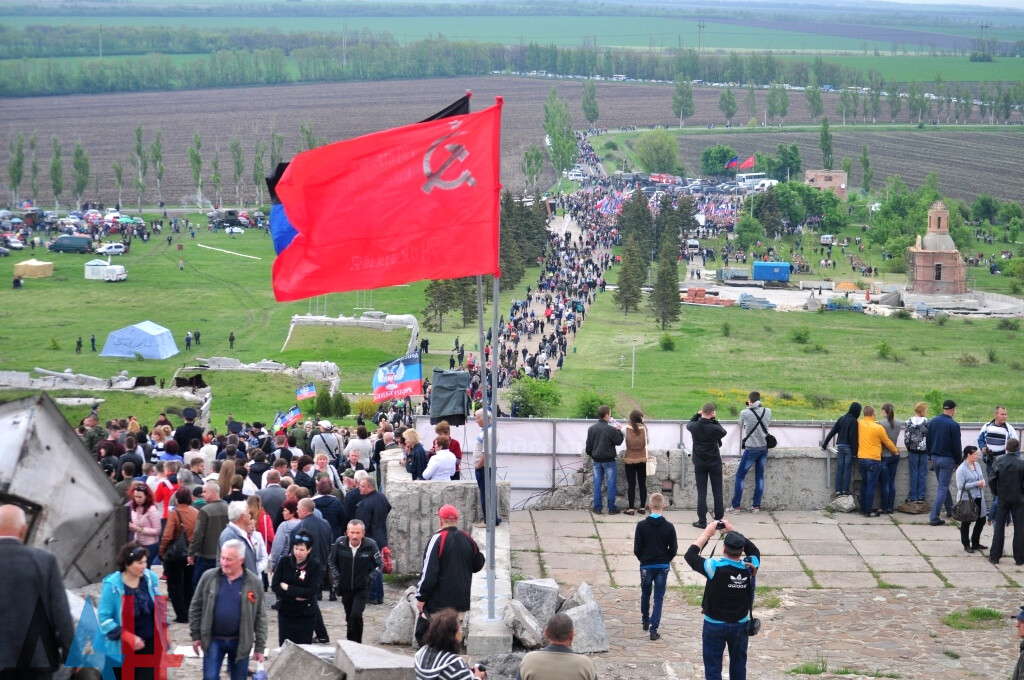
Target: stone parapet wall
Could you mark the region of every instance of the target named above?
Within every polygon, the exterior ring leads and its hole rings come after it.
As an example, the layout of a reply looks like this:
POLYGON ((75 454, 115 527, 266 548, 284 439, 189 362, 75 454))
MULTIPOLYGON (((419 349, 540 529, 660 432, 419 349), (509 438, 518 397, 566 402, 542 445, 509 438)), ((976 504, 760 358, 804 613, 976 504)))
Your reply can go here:
MULTIPOLYGON (((460 516, 459 528, 472 533, 474 523, 484 515, 480 506, 479 489, 475 480, 445 481, 414 481, 401 463, 401 452, 390 452, 381 456, 383 490, 392 506, 388 521, 388 539, 395 561, 396 573, 420 573, 424 551, 431 535, 438 530, 437 510, 444 504, 451 504, 459 510, 460 516)), ((498 515, 504 520, 508 519, 511 490, 510 482, 498 482, 498 515)))

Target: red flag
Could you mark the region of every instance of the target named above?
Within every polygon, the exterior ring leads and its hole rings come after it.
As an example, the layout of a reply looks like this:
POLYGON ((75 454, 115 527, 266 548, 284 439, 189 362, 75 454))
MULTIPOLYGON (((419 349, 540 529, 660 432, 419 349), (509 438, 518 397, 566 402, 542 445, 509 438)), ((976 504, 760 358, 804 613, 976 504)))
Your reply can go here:
POLYGON ((426 279, 448 279, 480 274, 499 274, 500 117, 503 100, 498 98, 496 105, 479 112, 386 130, 297 154, 277 185, 277 192, 297 235, 273 262, 273 285, 277 301, 295 300, 331 292, 372 289, 426 279))
POLYGON ((754 155, 752 155, 744 161, 739 167, 740 170, 751 169, 755 167, 756 160, 754 155))

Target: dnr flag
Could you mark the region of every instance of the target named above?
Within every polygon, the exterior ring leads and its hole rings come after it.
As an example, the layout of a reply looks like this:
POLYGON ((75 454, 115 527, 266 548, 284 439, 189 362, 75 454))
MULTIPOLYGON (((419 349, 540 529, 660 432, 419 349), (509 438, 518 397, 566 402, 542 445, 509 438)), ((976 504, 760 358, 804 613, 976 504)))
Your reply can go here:
POLYGON ((725 163, 724 168, 725 169, 735 168, 739 165, 739 161, 738 156, 733 156, 729 161, 725 163))
POLYGON ((419 352, 415 352, 400 358, 380 365, 373 375, 373 400, 377 403, 391 399, 423 394, 422 387, 422 375, 419 352))
POLYGON ((289 427, 302 419, 302 414, 298 407, 299 406, 293 406, 289 411, 278 416, 275 423, 275 431, 280 429, 289 427))
POLYGON ((296 400, 302 400, 317 397, 317 393, 315 383, 311 383, 301 387, 296 390, 296 400))

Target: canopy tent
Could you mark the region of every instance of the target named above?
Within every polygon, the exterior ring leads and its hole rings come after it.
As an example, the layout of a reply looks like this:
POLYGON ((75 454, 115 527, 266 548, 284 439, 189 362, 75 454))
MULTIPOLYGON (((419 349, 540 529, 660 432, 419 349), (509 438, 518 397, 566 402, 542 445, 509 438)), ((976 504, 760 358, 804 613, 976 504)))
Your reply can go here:
POLYGON ((137 355, 149 359, 164 359, 176 355, 179 351, 176 345, 172 334, 169 330, 150 321, 144 321, 137 324, 119 329, 110 333, 99 356, 133 358, 137 355))
POLYGON ((94 280, 104 280, 104 270, 108 265, 106 261, 98 259, 94 259, 84 264, 84 278, 94 280))
POLYGON ((53 276, 53 263, 40 261, 34 259, 30 259, 14 265, 14 275, 26 278, 43 278, 53 276))

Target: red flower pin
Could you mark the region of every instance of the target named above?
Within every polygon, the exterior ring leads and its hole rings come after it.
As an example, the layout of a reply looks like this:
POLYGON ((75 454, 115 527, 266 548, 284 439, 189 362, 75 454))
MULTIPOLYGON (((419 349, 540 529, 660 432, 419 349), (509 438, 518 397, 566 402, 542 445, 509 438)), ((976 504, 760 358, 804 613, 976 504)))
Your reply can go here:
POLYGON ((256 600, 255 593, 251 590, 247 592, 247 597, 250 602, 251 603, 255 604, 256 600))

